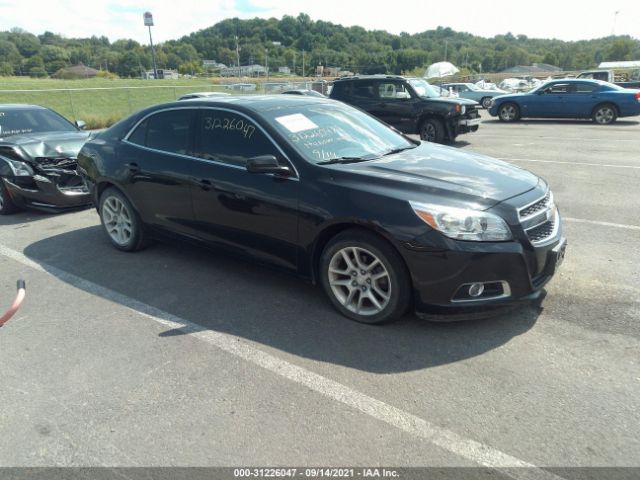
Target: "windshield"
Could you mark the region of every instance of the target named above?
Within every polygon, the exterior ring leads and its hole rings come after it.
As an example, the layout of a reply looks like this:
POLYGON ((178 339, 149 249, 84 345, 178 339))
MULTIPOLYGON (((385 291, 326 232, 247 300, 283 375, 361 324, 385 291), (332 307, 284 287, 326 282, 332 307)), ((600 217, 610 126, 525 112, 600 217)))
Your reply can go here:
POLYGON ((426 81, 421 79, 414 78, 408 80, 409 83, 420 97, 425 97, 432 98, 441 96, 439 91, 431 85, 426 81))
POLYGON ((4 137, 12 135, 56 131, 77 131, 75 126, 56 113, 49 110, 41 109, 18 109, 10 110, 0 110, 0 137, 4 137))
POLYGON ((264 115, 270 123, 286 137, 300 154, 308 161, 316 164, 338 159, 370 160, 395 151, 415 147, 413 143, 381 122, 358 110, 338 102, 330 104, 308 104, 265 112, 264 115))

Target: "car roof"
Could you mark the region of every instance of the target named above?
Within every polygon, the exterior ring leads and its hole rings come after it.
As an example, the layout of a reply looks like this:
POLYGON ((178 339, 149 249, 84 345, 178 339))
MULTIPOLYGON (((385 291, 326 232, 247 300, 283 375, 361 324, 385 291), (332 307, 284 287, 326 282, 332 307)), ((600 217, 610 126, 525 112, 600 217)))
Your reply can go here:
POLYGON ((334 80, 334 82, 354 81, 361 80, 368 80, 391 79, 398 79, 402 80, 407 79, 407 77, 396 75, 377 74, 375 75, 360 75, 352 76, 340 77, 334 80))
POLYGON ((0 104, 0 109, 5 110, 31 110, 35 109, 48 110, 48 108, 39 105, 25 104, 0 104))
MULTIPOLYGON (((276 95, 237 95, 194 98, 189 100, 188 104, 191 106, 216 106, 220 107, 229 106, 235 106, 240 107, 257 112, 264 112, 280 108, 288 108, 313 104, 334 104, 338 103, 343 104, 330 99, 313 96, 301 95, 286 95, 278 94, 276 95)), ((184 108, 185 103, 183 100, 154 106, 154 110, 169 108, 173 106, 184 108)))

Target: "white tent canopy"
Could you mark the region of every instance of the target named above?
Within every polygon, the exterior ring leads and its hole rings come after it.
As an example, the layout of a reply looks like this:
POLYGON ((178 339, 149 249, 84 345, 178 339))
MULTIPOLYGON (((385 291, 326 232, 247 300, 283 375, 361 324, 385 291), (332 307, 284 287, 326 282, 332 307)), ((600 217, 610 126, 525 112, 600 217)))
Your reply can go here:
POLYGON ((449 62, 438 62, 429 66, 425 72, 424 77, 427 78, 439 78, 453 75, 459 71, 459 69, 449 62))

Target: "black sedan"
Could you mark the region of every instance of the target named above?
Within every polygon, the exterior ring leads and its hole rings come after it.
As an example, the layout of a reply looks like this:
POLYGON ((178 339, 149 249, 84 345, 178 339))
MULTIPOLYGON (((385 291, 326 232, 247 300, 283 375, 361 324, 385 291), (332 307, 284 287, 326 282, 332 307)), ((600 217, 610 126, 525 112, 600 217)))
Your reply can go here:
POLYGON ((493 306, 536 298, 563 258, 565 245, 559 214, 547 184, 533 174, 500 161, 438 145, 410 140, 366 113, 339 102, 296 95, 277 95, 178 102, 155 106, 136 113, 88 141, 79 154, 78 163, 97 207, 107 237, 116 249, 132 252, 145 246, 150 237, 179 236, 246 255, 296 273, 322 285, 333 305, 348 318, 367 323, 379 323, 397 318, 412 306, 417 313, 493 306))
POLYGON ((57 113, 41 106, 12 104, 14 105, 0 105, 0 216, 13 213, 23 208, 32 208, 47 211, 56 211, 84 206, 90 203, 90 196, 81 178, 76 172, 76 156, 83 144, 91 136, 89 132, 81 131, 84 125, 82 121, 74 125, 57 113))

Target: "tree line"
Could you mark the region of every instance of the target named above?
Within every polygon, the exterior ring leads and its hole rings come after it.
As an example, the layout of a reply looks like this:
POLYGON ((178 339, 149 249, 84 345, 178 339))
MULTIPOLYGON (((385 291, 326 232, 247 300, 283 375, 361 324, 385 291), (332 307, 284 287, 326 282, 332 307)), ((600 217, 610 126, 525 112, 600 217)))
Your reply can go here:
MULTIPOLYGON (((241 65, 268 63, 271 72, 285 65, 299 74, 311 75, 318 64, 365 74, 380 73, 398 74, 411 71, 445 59, 472 72, 497 72, 513 66, 545 63, 558 66, 564 70, 577 70, 595 67, 602 61, 640 60, 640 40, 627 36, 611 36, 597 39, 567 42, 555 39, 536 39, 510 33, 485 38, 443 27, 415 34, 402 33, 395 35, 381 30, 369 31, 357 26, 347 27, 320 20, 316 21, 302 13, 297 16, 285 16, 281 19, 226 19, 208 28, 156 46, 157 67, 193 74, 204 73, 203 60, 213 60, 231 66, 237 65, 238 56, 241 65)), ((142 71, 152 68, 150 48, 128 38, 110 42, 107 37, 69 38, 50 32, 37 35, 17 28, 0 33, 0 75, 48 76, 65 67, 82 63, 93 68, 125 77, 139 77, 142 71)))

